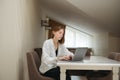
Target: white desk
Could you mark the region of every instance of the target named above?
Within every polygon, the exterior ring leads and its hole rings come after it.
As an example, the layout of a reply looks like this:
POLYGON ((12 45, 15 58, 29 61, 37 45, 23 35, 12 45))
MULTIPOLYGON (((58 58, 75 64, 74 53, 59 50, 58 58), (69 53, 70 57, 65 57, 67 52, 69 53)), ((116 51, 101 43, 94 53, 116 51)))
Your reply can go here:
POLYGON ((61 67, 60 68, 61 73, 60 78, 61 80, 65 80, 66 78, 66 74, 65 73, 67 69, 70 70, 70 69, 77 70, 112 70, 113 72, 113 80, 119 80, 119 75, 118 77, 119 73, 120 62, 106 58, 107 57, 97 56, 92 56, 88 59, 84 59, 83 62, 78 61, 76 62, 62 61, 58 61, 57 65, 61 67))

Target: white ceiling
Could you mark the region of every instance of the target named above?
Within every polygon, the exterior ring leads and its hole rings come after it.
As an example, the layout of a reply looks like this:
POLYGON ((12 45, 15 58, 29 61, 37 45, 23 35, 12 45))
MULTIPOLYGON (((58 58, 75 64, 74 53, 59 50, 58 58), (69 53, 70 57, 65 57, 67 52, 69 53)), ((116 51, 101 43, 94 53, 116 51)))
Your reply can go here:
POLYGON ((118 33, 120 29, 120 7, 119 3, 120 5, 120 0, 41 0, 40 4, 42 8, 46 9, 47 10, 45 11, 50 13, 48 14, 47 15, 62 22, 71 26, 76 25, 76 26, 81 25, 83 24, 81 23, 93 23, 101 25, 99 27, 105 28, 106 29, 111 32, 115 33, 116 32, 118 33))
POLYGON ((98 19, 96 20, 100 21, 105 24, 109 26, 110 27, 115 27, 117 28, 120 24, 119 25, 120 13, 120 0, 66 0, 76 7, 81 10, 85 13, 93 18, 98 19))

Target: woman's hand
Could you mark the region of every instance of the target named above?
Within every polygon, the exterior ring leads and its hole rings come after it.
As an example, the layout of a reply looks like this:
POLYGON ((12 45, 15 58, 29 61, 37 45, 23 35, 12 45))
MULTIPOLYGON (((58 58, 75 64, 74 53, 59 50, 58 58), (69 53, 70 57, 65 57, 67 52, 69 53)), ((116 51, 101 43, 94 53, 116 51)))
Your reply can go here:
POLYGON ((72 55, 65 55, 67 56, 58 57, 58 60, 71 60, 72 59, 72 55))

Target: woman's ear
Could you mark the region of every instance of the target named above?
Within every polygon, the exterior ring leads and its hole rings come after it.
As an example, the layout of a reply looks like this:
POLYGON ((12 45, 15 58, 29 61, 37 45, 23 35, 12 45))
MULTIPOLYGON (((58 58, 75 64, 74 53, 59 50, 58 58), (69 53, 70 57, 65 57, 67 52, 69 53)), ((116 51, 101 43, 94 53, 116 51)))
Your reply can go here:
POLYGON ((52 31, 53 36, 55 33, 55 31, 52 31))
POLYGON ((54 37, 55 31, 52 31, 52 39, 54 37))

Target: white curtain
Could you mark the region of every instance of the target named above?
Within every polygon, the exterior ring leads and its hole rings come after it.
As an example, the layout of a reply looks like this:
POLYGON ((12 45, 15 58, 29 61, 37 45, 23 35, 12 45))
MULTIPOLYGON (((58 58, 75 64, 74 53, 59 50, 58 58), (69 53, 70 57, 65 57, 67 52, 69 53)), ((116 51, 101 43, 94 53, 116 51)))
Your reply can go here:
POLYGON ((68 47, 87 47, 92 48, 92 42, 93 36, 89 34, 82 32, 79 30, 66 26, 65 39, 65 46, 68 47))

